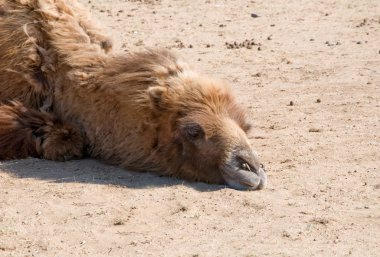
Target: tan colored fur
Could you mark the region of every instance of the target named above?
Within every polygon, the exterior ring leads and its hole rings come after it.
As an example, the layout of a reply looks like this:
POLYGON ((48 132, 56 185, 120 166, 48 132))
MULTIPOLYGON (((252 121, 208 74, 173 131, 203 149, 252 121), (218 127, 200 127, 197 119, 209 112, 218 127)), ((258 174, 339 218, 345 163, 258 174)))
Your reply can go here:
MULTIPOLYGON (((227 86, 220 82, 198 75, 171 53, 165 50, 148 50, 144 52, 122 55, 115 55, 109 52, 112 43, 92 23, 88 15, 75 1, 65 0, 0 0, 0 103, 12 100, 19 100, 26 108, 48 110, 60 119, 73 124, 84 133, 89 156, 132 169, 153 171, 193 180, 200 180, 215 183, 223 183, 219 169, 229 160, 236 149, 250 148, 245 132, 249 129, 244 111, 236 102, 227 86), (208 140, 201 144, 194 139, 190 144, 184 134, 183 130, 191 130, 194 123, 204 128, 204 137, 208 140)), ((32 156, 36 156, 34 149, 25 151, 32 156)), ((0 111, 0 119, 5 117, 0 111)), ((27 141, 36 141, 28 137, 27 141)), ((22 108, 17 103, 15 108, 22 108)))

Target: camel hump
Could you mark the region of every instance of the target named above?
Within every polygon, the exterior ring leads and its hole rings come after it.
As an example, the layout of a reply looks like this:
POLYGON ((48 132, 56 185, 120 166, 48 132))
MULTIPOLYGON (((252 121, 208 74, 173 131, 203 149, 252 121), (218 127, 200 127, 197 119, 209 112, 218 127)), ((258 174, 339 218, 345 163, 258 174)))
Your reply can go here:
POLYGON ((53 85, 49 82, 49 76, 56 75, 57 70, 84 69, 102 64, 107 54, 112 48, 111 40, 105 35, 91 19, 89 14, 75 0, 0 0, 0 103, 12 99, 20 100, 29 107, 38 109, 48 104, 53 85))
POLYGON ((38 9, 35 10, 40 14, 39 20, 42 24, 49 40, 51 44, 63 60, 60 60, 73 67, 82 67, 95 64, 103 61, 104 55, 110 51, 112 47, 112 42, 102 31, 98 26, 91 18, 89 13, 80 5, 74 0, 60 0, 56 1, 50 0, 33 0, 38 2, 38 9))

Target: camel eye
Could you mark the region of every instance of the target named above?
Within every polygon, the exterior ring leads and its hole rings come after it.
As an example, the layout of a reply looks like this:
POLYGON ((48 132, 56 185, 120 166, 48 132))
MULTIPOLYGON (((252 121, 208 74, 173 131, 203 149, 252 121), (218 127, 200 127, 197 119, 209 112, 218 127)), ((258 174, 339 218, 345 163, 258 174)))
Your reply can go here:
POLYGON ((195 123, 196 124, 189 124, 184 127, 184 131, 187 138, 192 141, 203 138, 205 134, 203 129, 200 125, 195 123))

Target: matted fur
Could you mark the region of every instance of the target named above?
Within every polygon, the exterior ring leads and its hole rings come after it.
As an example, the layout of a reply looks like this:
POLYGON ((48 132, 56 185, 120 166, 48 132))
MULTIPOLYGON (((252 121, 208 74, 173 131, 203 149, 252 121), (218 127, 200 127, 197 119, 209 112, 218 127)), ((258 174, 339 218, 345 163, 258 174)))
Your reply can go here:
POLYGON ((4 159, 25 158, 29 156, 53 160, 63 161, 69 159, 82 157, 84 144, 83 136, 77 129, 67 124, 63 124, 52 116, 51 114, 40 112, 27 108, 18 102, 13 102, 8 105, 0 105, 0 159, 4 159))
MULTIPOLYGON (((153 171, 188 179, 217 183, 225 183, 220 171, 239 164, 235 157, 238 151, 249 160, 252 168, 258 171, 260 165, 253 154, 246 135, 249 128, 243 108, 236 102, 228 87, 221 82, 197 74, 170 52, 166 50, 148 50, 138 53, 115 55, 110 52, 112 43, 91 21, 88 14, 73 0, 0 0, 0 103, 12 100, 19 100, 25 107, 18 104, 2 108, 5 110, 27 108, 32 115, 36 115, 35 110, 47 110, 63 121, 72 124, 84 135, 88 155, 119 165, 136 170, 153 171), (204 140, 189 138, 189 134, 195 136, 201 135, 204 140)), ((13 157, 38 156, 40 152, 31 143, 37 141, 29 135, 24 137, 23 155, 13 157)), ((79 134, 69 136, 62 140, 70 143, 76 140, 79 134)), ((14 156, 2 149, 4 157, 9 158, 14 156)), ((72 148, 76 151, 81 148, 79 143, 72 148)), ((0 117, 7 122, 5 111, 0 117)), ((64 142, 55 144, 59 148, 64 142)), ((64 158, 62 152, 58 158, 64 158)))

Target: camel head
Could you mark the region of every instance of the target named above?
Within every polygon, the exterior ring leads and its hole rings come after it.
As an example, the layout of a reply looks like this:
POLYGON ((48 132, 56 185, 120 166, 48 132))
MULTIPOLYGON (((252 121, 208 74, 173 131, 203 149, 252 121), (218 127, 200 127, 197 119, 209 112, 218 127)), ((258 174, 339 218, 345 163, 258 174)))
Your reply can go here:
POLYGON ((246 114, 243 108, 237 104, 229 88, 220 82, 201 77, 193 73, 182 72, 167 80, 163 86, 153 86, 147 89, 153 111, 159 122, 160 131, 158 136, 161 143, 160 151, 168 161, 171 175, 187 179, 219 184, 226 184, 232 188, 253 190, 264 188, 267 179, 265 171, 257 156, 251 146, 247 136, 250 126, 246 119, 246 114))

